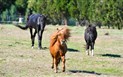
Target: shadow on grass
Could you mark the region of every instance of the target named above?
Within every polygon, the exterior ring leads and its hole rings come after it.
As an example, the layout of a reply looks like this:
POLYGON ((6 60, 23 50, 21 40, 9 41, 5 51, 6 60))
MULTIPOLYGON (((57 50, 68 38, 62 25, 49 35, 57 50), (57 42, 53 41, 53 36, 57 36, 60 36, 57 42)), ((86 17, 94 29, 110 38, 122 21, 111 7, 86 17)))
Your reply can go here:
POLYGON ((48 47, 42 47, 42 50, 50 49, 48 47))
POLYGON ((69 70, 70 72, 75 73, 86 73, 90 74, 101 75, 101 73, 98 73, 94 71, 90 71, 82 70, 69 70))
POLYGON ((70 48, 66 49, 70 52, 79 52, 81 51, 74 49, 70 48))
POLYGON ((121 58, 121 55, 113 54, 101 54, 101 56, 108 57, 120 58, 121 58))

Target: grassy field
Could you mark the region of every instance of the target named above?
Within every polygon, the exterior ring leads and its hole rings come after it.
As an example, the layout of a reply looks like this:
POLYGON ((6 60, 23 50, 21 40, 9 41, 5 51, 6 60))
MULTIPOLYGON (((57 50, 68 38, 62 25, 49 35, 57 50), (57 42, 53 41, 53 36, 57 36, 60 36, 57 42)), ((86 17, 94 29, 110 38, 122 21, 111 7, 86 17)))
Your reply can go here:
POLYGON ((94 57, 88 56, 85 55, 85 50, 84 31, 85 27, 69 27, 71 30, 71 36, 68 42, 67 43, 68 47, 68 51, 66 55, 66 72, 62 73, 61 67, 60 63, 58 73, 54 73, 54 72, 51 68, 52 59, 48 49, 49 45, 49 38, 51 34, 55 31, 57 27, 61 27, 59 26, 52 26, 50 25, 46 26, 43 36, 43 47, 46 48, 42 50, 38 50, 37 41, 37 36, 35 40, 35 46, 33 50, 31 47, 31 42, 30 37, 29 30, 24 31, 11 25, 0 25, 0 77, 122 77, 123 75, 123 30, 107 29, 99 29, 97 28, 98 33, 98 37, 96 41, 94 55, 94 57), (103 35, 108 32, 110 34, 108 35, 103 35))

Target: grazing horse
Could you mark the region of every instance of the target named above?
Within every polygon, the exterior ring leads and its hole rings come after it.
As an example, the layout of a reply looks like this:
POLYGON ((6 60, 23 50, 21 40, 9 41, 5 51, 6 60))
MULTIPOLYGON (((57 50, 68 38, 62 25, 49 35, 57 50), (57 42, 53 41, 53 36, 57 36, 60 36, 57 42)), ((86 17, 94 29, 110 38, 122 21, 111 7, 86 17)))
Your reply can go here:
POLYGON ((29 27, 31 36, 32 44, 32 49, 34 46, 34 42, 36 34, 37 32, 38 34, 38 48, 41 49, 42 47, 42 36, 46 23, 46 17, 44 15, 38 14, 32 14, 28 17, 26 25, 27 26, 23 26, 25 27, 18 25, 20 24, 16 24, 14 25, 24 30, 28 29, 29 27), (33 34, 33 30, 34 28, 35 32, 33 34))
POLYGON ((60 60, 62 60, 62 69, 63 67, 62 71, 65 72, 65 55, 67 51, 67 47, 66 43, 68 39, 70 36, 70 30, 67 28, 65 27, 61 29, 57 29, 57 31, 51 35, 50 40, 50 45, 49 49, 53 60, 52 67, 53 69, 54 67, 54 72, 58 73, 57 72, 58 68, 58 64, 60 63, 60 60))
POLYGON ((97 33, 96 28, 94 25, 93 27, 91 23, 88 27, 87 25, 87 29, 86 27, 84 36, 86 43, 86 54, 89 55, 89 49, 91 46, 91 53, 92 57, 94 54, 94 47, 95 41, 97 37, 97 33))

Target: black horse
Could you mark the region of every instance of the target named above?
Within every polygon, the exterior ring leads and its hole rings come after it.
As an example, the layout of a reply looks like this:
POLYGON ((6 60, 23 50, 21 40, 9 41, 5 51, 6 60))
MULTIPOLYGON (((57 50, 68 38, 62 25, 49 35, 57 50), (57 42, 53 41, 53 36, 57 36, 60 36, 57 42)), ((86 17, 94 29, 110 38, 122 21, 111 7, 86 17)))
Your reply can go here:
POLYGON ((95 26, 92 26, 92 24, 88 24, 90 25, 86 27, 88 28, 85 29, 84 39, 85 37, 86 45, 86 54, 89 55, 89 49, 91 46, 91 54, 93 57, 94 53, 94 47, 95 41, 97 37, 97 33, 96 28, 95 26))
POLYGON ((27 30, 29 27, 31 36, 32 44, 32 49, 34 46, 34 42, 36 34, 37 32, 38 34, 38 48, 41 49, 42 47, 42 36, 46 23, 46 17, 44 15, 38 14, 31 14, 27 19, 26 26, 23 26, 25 27, 18 25, 20 24, 16 24, 14 25, 24 30, 27 30), (33 34, 33 28, 35 30, 33 34))

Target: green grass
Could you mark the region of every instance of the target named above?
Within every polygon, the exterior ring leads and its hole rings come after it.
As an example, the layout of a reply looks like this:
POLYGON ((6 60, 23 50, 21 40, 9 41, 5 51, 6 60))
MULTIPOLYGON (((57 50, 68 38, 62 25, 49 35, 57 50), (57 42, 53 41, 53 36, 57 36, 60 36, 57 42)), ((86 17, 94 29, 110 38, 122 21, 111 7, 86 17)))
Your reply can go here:
POLYGON ((43 47, 47 48, 43 50, 38 50, 37 41, 37 37, 36 35, 34 49, 31 48, 31 42, 30 35, 28 30, 24 31, 12 25, 0 25, 0 77, 115 77, 113 76, 119 77, 123 76, 123 46, 123 30, 109 29, 99 29, 97 28, 98 33, 98 37, 96 41, 94 55, 94 57, 85 55, 85 46, 84 35, 85 27, 77 27, 75 26, 69 27, 71 30, 71 36, 68 42, 67 41, 68 51, 66 54, 66 72, 64 73, 60 72, 62 71, 62 64, 59 65, 59 71, 56 75, 51 68, 52 59, 48 49, 49 47, 50 35, 55 31, 57 27, 61 27, 59 26, 55 26, 47 25, 44 32, 43 37, 43 47), (104 35, 107 31, 109 34, 108 36, 104 35))

